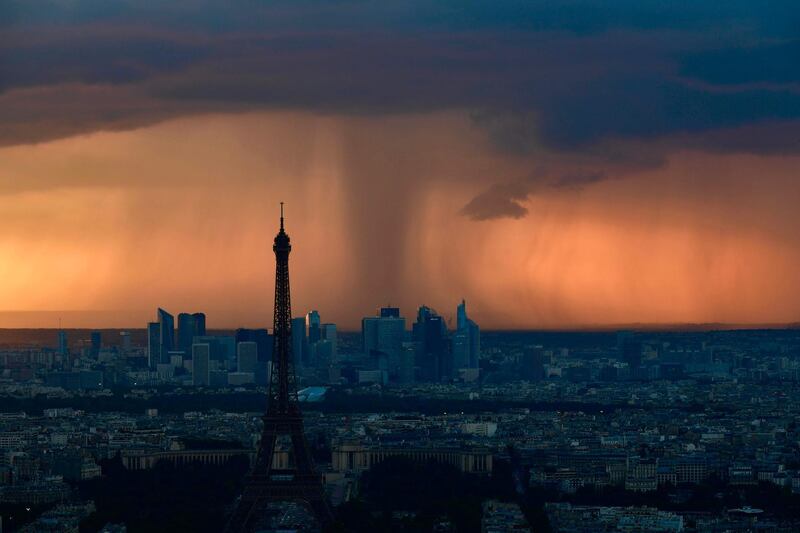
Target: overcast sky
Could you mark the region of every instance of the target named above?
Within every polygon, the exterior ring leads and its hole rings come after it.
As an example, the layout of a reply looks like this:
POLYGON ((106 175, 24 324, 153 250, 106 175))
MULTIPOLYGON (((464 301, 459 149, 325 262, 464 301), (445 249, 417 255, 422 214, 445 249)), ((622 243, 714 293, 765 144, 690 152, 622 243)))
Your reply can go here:
MULTIPOLYGON (((796 1, 406 1, 297 1, 3 0, 0 9, 0 311, 115 311, 69 315, 75 326, 143 326, 160 305, 173 312, 206 310, 211 327, 270 325, 274 269, 271 247, 280 200, 287 202, 287 227, 294 244, 291 266, 295 315, 317 308, 324 319, 350 329, 385 303, 398 304, 409 319, 423 303, 450 317, 461 297, 484 328, 699 322, 758 323, 796 322, 800 316, 800 68, 800 8, 796 1)), ((0 313, 0 326, 52 326, 53 313, 0 313)))

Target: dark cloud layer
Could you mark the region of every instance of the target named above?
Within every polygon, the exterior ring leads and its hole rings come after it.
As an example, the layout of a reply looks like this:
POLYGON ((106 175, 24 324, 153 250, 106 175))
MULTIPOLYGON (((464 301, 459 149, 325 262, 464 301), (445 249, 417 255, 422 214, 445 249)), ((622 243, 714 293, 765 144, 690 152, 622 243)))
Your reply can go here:
POLYGON ((500 183, 490 186, 487 190, 473 198, 460 212, 464 215, 477 221, 499 218, 521 218, 528 214, 528 210, 523 204, 530 196, 544 190, 554 191, 565 190, 575 190, 603 180, 608 179, 608 175, 600 171, 588 172, 584 170, 574 171, 555 176, 547 176, 541 168, 538 172, 526 178, 511 182, 500 183))
POLYGON ((761 83, 780 84, 800 82, 800 71, 797 67, 800 62, 800 40, 795 39, 771 44, 767 43, 761 46, 744 46, 709 50, 688 54, 682 59, 681 72, 685 76, 702 80, 713 84, 728 85, 761 83))
POLYGON ((530 184, 522 182, 494 184, 486 191, 473 198, 462 210, 462 214, 478 221, 504 217, 515 218, 521 218, 529 212, 520 202, 526 200, 531 191, 530 184))
POLYGON ((24 41, 25 37, 19 34, 5 38, 11 44, 0 51, 0 63, 2 70, 0 90, 5 89, 67 83, 102 84, 129 84, 145 81, 158 75, 179 70, 207 55, 209 49, 201 44, 187 44, 156 36, 141 35, 133 38, 98 32, 86 35, 69 33, 56 40, 44 40, 15 45, 14 41, 24 41))
MULTIPOLYGON (((304 109, 323 113, 390 114, 455 109, 468 111, 496 148, 513 155, 564 154, 590 158, 587 165, 574 171, 583 181, 557 176, 574 188, 612 175, 608 166, 641 166, 640 143, 652 143, 648 164, 663 159, 665 152, 684 146, 758 153, 797 152, 800 135, 800 81, 798 77, 800 10, 796 2, 698 1, 693 2, 569 0, 555 2, 493 1, 280 2, 184 0, 169 3, 92 0, 8 0, 0 4, 0 145, 28 143, 99 130, 126 129, 194 113, 259 109, 304 109), (613 142, 618 150, 605 150, 613 142)), ((531 193, 530 180, 501 176, 463 210, 472 219, 526 215, 522 201, 531 193)))

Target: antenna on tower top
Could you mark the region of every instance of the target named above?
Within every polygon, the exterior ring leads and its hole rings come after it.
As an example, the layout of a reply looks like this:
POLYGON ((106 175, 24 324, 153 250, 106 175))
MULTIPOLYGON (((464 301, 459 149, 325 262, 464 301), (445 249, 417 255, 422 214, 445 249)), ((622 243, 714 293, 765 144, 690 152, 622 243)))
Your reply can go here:
POLYGON ((280 210, 281 214, 280 219, 281 230, 285 229, 284 228, 284 202, 280 202, 280 210))

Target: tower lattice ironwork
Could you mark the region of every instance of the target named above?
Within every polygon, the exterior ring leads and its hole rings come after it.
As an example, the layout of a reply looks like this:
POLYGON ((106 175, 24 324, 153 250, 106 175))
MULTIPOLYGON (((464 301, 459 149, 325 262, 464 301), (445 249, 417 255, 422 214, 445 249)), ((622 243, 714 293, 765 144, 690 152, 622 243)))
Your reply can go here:
POLYGON ((332 513, 325 497, 322 477, 315 469, 305 436, 302 414, 298 401, 294 369, 292 358, 290 292, 288 258, 291 250, 290 239, 284 228, 283 203, 281 203, 280 231, 275 238, 273 248, 276 258, 273 353, 272 369, 269 387, 267 410, 263 418, 264 423, 260 445, 254 467, 248 475, 242 495, 226 528, 230 533, 252 531, 259 528, 259 523, 267 513, 267 504, 271 502, 292 501, 304 503, 314 514, 322 527, 332 523, 332 513), (292 464, 287 468, 278 468, 273 464, 278 437, 288 437, 290 441, 292 464))

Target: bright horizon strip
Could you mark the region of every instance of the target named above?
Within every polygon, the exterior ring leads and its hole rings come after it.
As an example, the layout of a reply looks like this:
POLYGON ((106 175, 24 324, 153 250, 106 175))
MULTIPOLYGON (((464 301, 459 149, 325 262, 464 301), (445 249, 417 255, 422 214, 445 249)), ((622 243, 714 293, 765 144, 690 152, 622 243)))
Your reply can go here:
MULTIPOLYGON (((79 327, 134 327, 163 307, 171 312, 204 311, 212 328, 270 325, 274 267, 270 244, 278 225, 278 201, 286 201, 286 225, 294 246, 290 261, 294 315, 314 309, 344 329, 357 330, 360 318, 389 303, 399 306, 410 324, 419 305, 430 305, 445 317, 454 316, 456 303, 466 297, 470 315, 485 329, 582 328, 621 324, 782 324, 800 321, 800 240, 795 202, 800 195, 796 157, 676 152, 664 166, 630 173, 576 190, 545 190, 522 201, 529 212, 524 218, 472 221, 459 210, 486 187, 487 178, 526 176, 538 157, 499 155, 460 112, 373 118, 281 112, 203 115, 124 132, 101 132, 43 143, 0 148, 0 204, 6 223, 0 231, 0 300, 5 311, 121 309, 123 323, 83 324, 79 327)), ((57 327, 47 319, 38 327, 57 327)))

